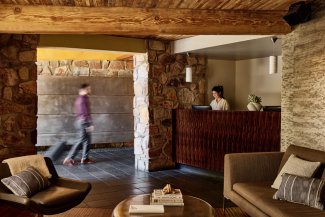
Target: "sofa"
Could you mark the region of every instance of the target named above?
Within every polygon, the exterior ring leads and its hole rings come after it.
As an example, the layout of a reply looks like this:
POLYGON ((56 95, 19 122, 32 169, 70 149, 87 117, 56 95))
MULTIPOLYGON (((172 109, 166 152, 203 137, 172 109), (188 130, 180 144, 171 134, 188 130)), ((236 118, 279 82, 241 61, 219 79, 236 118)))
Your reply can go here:
POLYGON ((325 152, 292 145, 288 147, 285 153, 279 152, 240 153, 229 154, 225 155, 224 178, 224 200, 230 200, 252 217, 266 217, 270 216, 275 217, 325 217, 325 211, 313 208, 303 205, 284 201, 271 199, 277 190, 270 187, 271 186, 279 172, 291 154, 308 161, 322 162, 320 166, 316 171, 313 177, 325 179, 325 173, 324 169, 325 165, 325 152))

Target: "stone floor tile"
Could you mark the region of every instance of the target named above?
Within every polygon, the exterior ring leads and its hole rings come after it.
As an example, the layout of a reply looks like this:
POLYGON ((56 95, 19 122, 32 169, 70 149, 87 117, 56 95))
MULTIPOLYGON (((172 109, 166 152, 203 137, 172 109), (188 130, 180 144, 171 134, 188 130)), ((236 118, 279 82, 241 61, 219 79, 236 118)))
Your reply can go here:
MULTIPOLYGON (((222 207, 223 178, 220 174, 212 177, 198 174, 188 168, 172 169, 160 171, 150 172, 139 171, 134 168, 134 152, 133 148, 119 148, 115 149, 99 149, 91 150, 90 155, 92 159, 96 160, 96 164, 83 165, 79 163, 75 166, 70 167, 62 165, 63 160, 67 153, 64 153, 59 159, 54 162, 59 176, 86 181, 92 183, 92 190, 85 199, 78 207, 91 207, 112 209, 122 200, 132 195, 145 194, 150 194, 153 189, 164 187, 165 184, 170 183, 173 187, 180 188, 184 194, 192 195, 201 198, 205 200, 215 207, 222 207)), ((79 162, 81 154, 78 154, 79 162)))

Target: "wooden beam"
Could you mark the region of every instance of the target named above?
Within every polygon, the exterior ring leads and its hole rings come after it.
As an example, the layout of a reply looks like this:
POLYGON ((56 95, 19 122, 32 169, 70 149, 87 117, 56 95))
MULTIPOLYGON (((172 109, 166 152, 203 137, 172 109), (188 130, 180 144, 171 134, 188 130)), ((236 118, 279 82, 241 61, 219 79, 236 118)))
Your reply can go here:
POLYGON ((98 34, 121 35, 148 36, 155 36, 164 34, 191 35, 242 34, 284 34, 290 32, 290 27, 282 18, 287 11, 264 11, 226 10, 165 9, 153 8, 152 9, 120 7, 78 7, 48 6, 34 5, 36 6, 8 5, 2 4, 0 7, 0 33, 35 33, 44 34, 48 33, 52 34, 56 33, 61 34, 98 34))

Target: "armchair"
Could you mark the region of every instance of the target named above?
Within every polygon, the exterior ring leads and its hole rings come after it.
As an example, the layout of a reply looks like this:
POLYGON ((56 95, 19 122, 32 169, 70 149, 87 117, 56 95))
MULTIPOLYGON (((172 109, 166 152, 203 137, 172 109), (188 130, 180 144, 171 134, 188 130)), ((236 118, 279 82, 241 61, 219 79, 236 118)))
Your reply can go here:
MULTIPOLYGON (((59 177, 51 160, 45 157, 45 161, 47 166, 49 170, 52 175, 51 179, 49 180, 51 184, 50 187, 37 193, 29 198, 17 196, 12 193, 9 189, 0 182, 0 202, 7 203, 18 208, 26 209, 34 213, 38 214, 38 216, 49 215, 57 214, 68 210, 76 206, 82 202, 91 189, 90 183, 83 182, 59 177)), ((0 179, 5 178, 11 176, 11 173, 7 164, 5 163, 0 163, 0 179)))

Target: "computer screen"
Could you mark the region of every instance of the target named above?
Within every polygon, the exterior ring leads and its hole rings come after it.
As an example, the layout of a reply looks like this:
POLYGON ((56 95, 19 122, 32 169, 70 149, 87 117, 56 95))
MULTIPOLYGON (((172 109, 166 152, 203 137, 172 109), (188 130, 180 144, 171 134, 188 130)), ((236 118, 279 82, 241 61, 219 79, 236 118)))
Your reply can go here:
POLYGON ((195 110, 211 110, 211 106, 207 105, 192 105, 192 109, 195 110))
POLYGON ((277 112, 281 112, 281 106, 263 106, 263 111, 268 111, 277 112))

